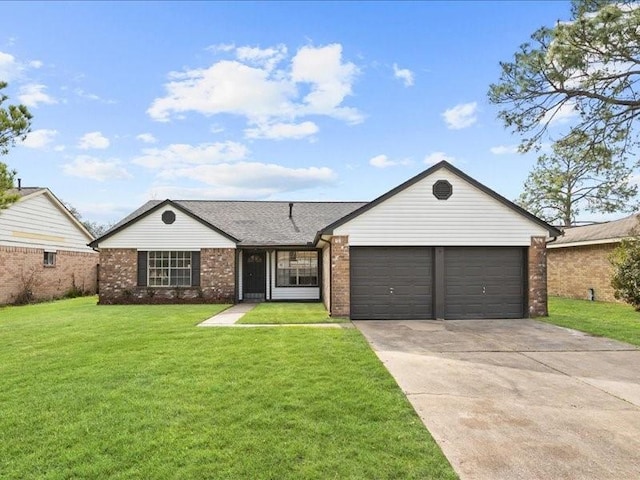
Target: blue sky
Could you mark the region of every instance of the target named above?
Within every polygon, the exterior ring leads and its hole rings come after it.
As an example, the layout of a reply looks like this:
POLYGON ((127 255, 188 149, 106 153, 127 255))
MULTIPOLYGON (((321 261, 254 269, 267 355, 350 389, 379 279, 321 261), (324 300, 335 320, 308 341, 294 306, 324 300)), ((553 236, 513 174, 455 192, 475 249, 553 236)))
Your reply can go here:
POLYGON ((24 186, 47 186, 62 200, 71 203, 88 219, 104 223, 118 220, 148 199, 371 200, 442 159, 452 161, 456 166, 511 200, 517 197, 536 156, 515 153, 518 138, 506 131, 496 117, 498 109, 487 101, 488 86, 499 79, 499 61, 507 61, 538 27, 569 18, 570 2, 306 2, 302 3, 140 2, 0 3, 3 28, 0 33, 0 78, 9 82, 10 103, 25 102, 34 115, 33 133, 2 160, 18 171, 24 186))

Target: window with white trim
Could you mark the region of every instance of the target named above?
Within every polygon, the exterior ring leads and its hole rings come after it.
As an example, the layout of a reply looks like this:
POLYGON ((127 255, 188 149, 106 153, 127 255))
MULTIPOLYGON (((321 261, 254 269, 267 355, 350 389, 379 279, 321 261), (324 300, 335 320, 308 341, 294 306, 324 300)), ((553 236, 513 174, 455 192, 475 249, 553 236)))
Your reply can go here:
POLYGON ((46 267, 54 267, 56 262, 56 254, 55 252, 45 251, 44 254, 43 261, 43 265, 46 267))
POLYGON ((276 259, 277 264, 276 277, 276 287, 282 287, 309 286, 318 286, 318 251, 278 251, 276 259))
POLYGON ((148 251, 148 286, 191 286, 192 270, 192 259, 190 251, 148 251))

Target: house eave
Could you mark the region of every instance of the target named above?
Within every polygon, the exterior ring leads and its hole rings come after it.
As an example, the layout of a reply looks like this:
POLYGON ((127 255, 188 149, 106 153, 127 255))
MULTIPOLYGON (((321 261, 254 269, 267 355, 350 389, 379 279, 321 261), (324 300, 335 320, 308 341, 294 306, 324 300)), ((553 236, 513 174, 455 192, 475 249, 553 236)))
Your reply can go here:
POLYGON ((563 248, 585 246, 618 243, 629 237, 616 237, 614 238, 610 238, 594 240, 589 240, 572 242, 560 243, 547 243, 547 249, 558 249, 563 248))

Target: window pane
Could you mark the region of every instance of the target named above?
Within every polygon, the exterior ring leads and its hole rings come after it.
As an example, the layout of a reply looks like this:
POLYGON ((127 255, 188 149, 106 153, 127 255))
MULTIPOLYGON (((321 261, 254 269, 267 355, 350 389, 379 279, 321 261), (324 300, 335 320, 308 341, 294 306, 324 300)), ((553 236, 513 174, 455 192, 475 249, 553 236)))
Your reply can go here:
POLYGON ((276 279, 276 283, 278 287, 299 286, 318 286, 318 257, 316 251, 278 251, 276 258, 277 262, 276 279))
POLYGON ((191 252, 164 252, 148 252, 148 282, 149 286, 191 286, 191 252))

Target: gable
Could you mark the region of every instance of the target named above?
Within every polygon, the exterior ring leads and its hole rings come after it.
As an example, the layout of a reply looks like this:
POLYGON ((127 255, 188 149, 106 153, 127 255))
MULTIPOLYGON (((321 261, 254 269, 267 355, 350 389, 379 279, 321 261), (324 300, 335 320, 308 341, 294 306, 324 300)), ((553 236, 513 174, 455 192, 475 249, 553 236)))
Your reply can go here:
POLYGON ((358 215, 333 228, 333 235, 349 235, 349 245, 357 246, 376 245, 401 246, 460 246, 464 245, 485 246, 528 246, 532 236, 547 236, 550 230, 541 222, 535 222, 448 168, 438 168, 386 198, 382 197, 380 201, 358 215), (453 188, 451 196, 445 200, 440 200, 434 196, 433 187, 438 180, 446 180, 453 188))
POLYGON ((64 208, 60 205, 45 188, 38 193, 26 196, 6 209, 0 210, 0 245, 7 246, 49 249, 56 249, 85 252, 94 251, 86 245, 93 239, 64 208))
POLYGON ((125 227, 99 241, 99 248, 135 248, 141 250, 148 250, 152 249, 165 250, 195 249, 206 248, 235 248, 235 242, 202 223, 181 210, 170 205, 163 205, 147 215, 142 216, 125 227), (176 220, 169 225, 162 220, 163 213, 168 211, 173 212, 176 220))

